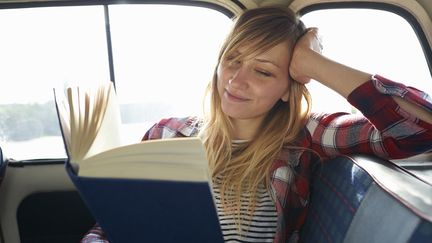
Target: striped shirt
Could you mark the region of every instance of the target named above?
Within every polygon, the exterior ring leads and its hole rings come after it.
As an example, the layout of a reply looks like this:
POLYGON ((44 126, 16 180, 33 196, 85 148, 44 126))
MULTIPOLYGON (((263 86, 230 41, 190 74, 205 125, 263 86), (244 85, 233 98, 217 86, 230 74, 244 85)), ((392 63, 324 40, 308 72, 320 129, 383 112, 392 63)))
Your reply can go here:
MULTIPOLYGON (((255 198, 256 205, 253 212, 248 211, 249 200, 252 195, 250 192, 246 193, 246 192, 241 195, 241 215, 240 221, 241 222, 236 222, 235 215, 225 212, 222 206, 220 186, 221 184, 221 177, 219 176, 213 180, 213 193, 221 227, 223 236, 225 242, 273 242, 277 226, 277 213, 274 202, 270 195, 268 190, 262 183, 258 186, 255 198), (240 224, 240 231, 239 227, 238 223, 240 224)), ((237 148, 240 144, 247 143, 247 140, 233 140, 232 145, 233 148, 237 148)))
POLYGON ((270 196, 269 191, 261 184, 258 189, 256 196, 256 206, 253 212, 253 216, 248 210, 248 204, 250 193, 244 193, 242 196, 240 225, 241 231, 238 230, 238 226, 235 221, 233 214, 225 213, 221 203, 219 183, 215 182, 213 185, 213 191, 222 232, 225 242, 273 242, 276 231, 277 223, 277 213, 274 202, 270 196))

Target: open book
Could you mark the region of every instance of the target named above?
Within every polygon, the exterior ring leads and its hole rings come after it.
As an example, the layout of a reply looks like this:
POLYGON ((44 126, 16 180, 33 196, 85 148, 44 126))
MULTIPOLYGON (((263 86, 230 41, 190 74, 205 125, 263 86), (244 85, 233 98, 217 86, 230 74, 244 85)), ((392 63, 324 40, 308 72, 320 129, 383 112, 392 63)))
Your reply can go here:
POLYGON ((111 242, 223 242, 208 173, 206 153, 203 145, 199 138, 178 138, 144 141, 133 144, 123 145, 121 141, 120 130, 121 121, 119 107, 114 88, 110 81, 94 87, 69 87, 64 91, 55 90, 55 99, 58 116, 68 157, 66 169, 72 181, 95 218, 105 232, 111 242))
POLYGON ((139 178, 173 180, 200 181, 208 181, 207 162, 204 148, 199 138, 178 138, 140 142, 124 146, 121 141, 120 130, 121 123, 119 106, 112 82, 105 82, 96 86, 76 87, 68 87, 63 98, 57 91, 55 95, 59 118, 68 155, 71 162, 77 170, 79 176, 119 178, 139 178))

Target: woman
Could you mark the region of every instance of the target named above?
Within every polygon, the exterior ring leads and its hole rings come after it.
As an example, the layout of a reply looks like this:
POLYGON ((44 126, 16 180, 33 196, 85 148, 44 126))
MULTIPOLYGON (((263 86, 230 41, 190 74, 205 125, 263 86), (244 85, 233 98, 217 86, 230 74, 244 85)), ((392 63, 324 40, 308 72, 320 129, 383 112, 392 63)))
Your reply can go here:
MULTIPOLYGON (((316 28, 306 29, 296 16, 287 10, 275 7, 265 7, 247 11, 239 17, 222 47, 212 81, 209 85, 210 109, 208 116, 203 120, 193 117, 164 119, 154 126, 144 135, 144 140, 170 137, 201 136, 207 150, 219 217, 225 241, 260 242, 296 242, 305 219, 309 190, 309 183, 312 167, 323 159, 342 154, 364 153, 371 154, 387 159, 394 159, 411 156, 431 150, 432 128, 432 105, 429 97, 422 92, 391 81, 377 75, 372 75, 343 65, 328 59, 321 54, 321 45, 316 28), (310 96, 305 86, 312 78, 339 93, 364 114, 364 118, 344 113, 326 114, 310 114, 310 96)), ((84 237, 83 242, 106 242, 100 227, 96 226, 84 237)))

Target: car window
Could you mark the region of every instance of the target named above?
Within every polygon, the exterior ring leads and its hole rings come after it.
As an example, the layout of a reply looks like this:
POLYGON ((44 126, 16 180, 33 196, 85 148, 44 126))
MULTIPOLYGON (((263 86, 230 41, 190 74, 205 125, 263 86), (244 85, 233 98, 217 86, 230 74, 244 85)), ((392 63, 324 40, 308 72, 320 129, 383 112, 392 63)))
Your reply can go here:
POLYGON ((126 143, 140 141, 147 129, 156 122, 163 118, 172 117, 183 117, 193 115, 202 115, 204 90, 212 76, 220 46, 232 23, 228 17, 211 9, 192 7, 155 5, 115 5, 110 7, 110 18, 116 78, 116 86, 119 99, 121 103, 123 129, 122 133, 126 143))
MULTIPOLYGON (((0 92, 0 144, 6 156, 18 160, 60 158, 66 157, 53 100, 53 88, 61 87, 71 82, 94 82, 110 80, 108 46, 104 10, 104 6, 67 6, 12 9, 0 9, 0 79, 3 83, 0 92)), ((220 44, 232 21, 225 15, 215 10, 197 7, 182 6, 135 4, 108 6, 111 28, 114 74, 122 111, 125 141, 135 141, 140 139, 151 124, 166 116, 181 116, 199 114, 202 94, 205 86, 209 80, 220 44)))
MULTIPOLYGON (((312 11, 302 16, 302 20, 308 26, 314 26, 318 27, 323 40, 323 54, 337 61, 373 74, 379 74, 391 79, 423 90, 432 94, 432 80, 430 71, 419 41, 412 27, 405 19, 398 15, 387 11, 371 9, 328 9, 312 11)), ((334 92, 322 85, 313 82, 308 86, 313 98, 313 110, 331 112, 337 111, 356 112, 346 101, 334 92)))
MULTIPOLYGON (((323 54, 337 61, 373 74, 379 74, 391 79, 420 89, 432 95, 432 83, 431 72, 428 67, 427 62, 419 41, 411 25, 403 18, 397 14, 385 11, 372 9, 328 9, 326 10, 317 10, 306 14, 301 18, 307 26, 314 26, 318 27, 323 40, 323 54)), ((313 102, 312 110, 319 112, 330 112, 343 111, 353 113, 359 112, 344 99, 335 92, 316 82, 311 82, 308 86, 313 102)), ((431 164, 431 153, 400 160, 393 160, 414 175, 425 181, 432 181, 431 164)))
POLYGON ((53 101, 53 88, 72 81, 80 81, 105 80, 109 79, 106 41, 104 29, 103 6, 80 6, 78 7, 61 7, 18 9, 4 9, 0 11, 0 79, 2 83, 0 91, 0 136, 2 149, 7 157, 18 159, 65 157, 65 153, 55 112, 55 107, 53 101))

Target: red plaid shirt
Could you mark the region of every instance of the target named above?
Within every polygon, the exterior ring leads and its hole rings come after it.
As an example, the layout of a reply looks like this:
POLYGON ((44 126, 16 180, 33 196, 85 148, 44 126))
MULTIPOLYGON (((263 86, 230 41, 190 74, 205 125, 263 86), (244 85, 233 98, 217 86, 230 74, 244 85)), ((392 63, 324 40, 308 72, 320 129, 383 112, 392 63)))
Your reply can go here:
MULTIPOLYGON (((309 183, 313 167, 319 160, 343 154, 372 154, 387 159, 395 159, 407 157, 432 150, 432 125, 417 118, 400 108, 390 96, 398 96, 427 110, 432 113, 432 99, 422 91, 396 83, 375 74, 372 79, 359 87, 349 95, 348 100, 352 105, 362 112, 364 116, 344 113, 323 114, 313 113, 298 139, 292 145, 306 149, 293 149, 285 148, 278 159, 273 164, 271 174, 272 182, 271 193, 276 199, 275 203, 278 216, 278 223, 276 235, 274 242, 296 242, 298 238, 298 233, 305 220, 309 195, 309 183)), ((165 119, 154 125, 145 135, 143 140, 176 137, 182 137, 197 136, 200 126, 200 120, 194 117, 180 119, 176 118, 165 119)), ((106 242, 101 229, 96 226, 84 238, 82 242, 106 242)))

